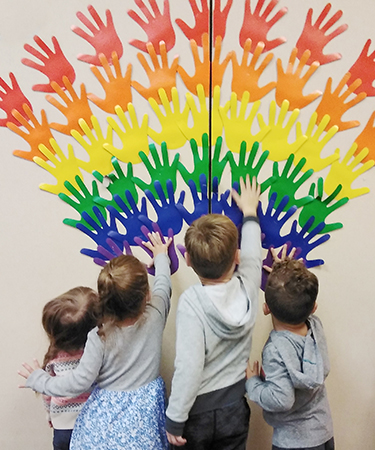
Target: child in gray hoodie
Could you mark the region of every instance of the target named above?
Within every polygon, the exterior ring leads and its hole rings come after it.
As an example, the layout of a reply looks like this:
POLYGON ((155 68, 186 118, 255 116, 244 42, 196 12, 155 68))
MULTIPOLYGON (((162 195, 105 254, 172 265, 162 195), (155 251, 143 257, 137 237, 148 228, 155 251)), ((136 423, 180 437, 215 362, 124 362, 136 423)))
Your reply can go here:
POLYGON ((249 398, 263 408, 265 421, 274 428, 272 450, 292 449, 297 450, 334 450, 334 445, 332 420, 324 381, 329 372, 329 362, 326 341, 321 322, 314 314, 317 307, 318 282, 317 277, 304 266, 303 262, 287 257, 285 246, 280 260, 273 251, 274 263, 265 290, 264 314, 271 314, 274 329, 271 333, 262 353, 262 367, 260 371, 258 362, 248 366, 246 388, 249 398))

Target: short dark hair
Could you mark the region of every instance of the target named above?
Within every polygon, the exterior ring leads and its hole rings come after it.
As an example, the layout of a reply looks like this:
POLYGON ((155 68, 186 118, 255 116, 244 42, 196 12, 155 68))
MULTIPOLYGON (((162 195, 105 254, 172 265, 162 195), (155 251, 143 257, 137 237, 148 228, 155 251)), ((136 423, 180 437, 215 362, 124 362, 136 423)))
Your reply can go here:
POLYGON ((236 226, 228 217, 218 214, 208 214, 197 219, 192 223, 186 232, 185 237, 185 246, 190 258, 192 268, 196 272, 198 276, 209 279, 218 279, 229 270, 234 261, 235 255, 238 248, 238 231, 236 226))
POLYGON ((272 270, 268 278, 265 290, 265 299, 270 311, 275 318, 284 323, 295 325, 303 323, 313 311, 318 292, 318 280, 316 275, 309 271, 301 261, 291 259, 278 262, 273 265, 272 270))

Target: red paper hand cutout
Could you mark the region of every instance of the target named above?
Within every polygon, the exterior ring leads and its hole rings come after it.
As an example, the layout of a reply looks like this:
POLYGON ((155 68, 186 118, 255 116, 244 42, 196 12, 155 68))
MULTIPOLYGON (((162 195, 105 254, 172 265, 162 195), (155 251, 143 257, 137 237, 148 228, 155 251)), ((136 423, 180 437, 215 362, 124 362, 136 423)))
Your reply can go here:
POLYGON ((108 61, 112 62, 112 53, 115 51, 119 60, 123 54, 123 47, 115 29, 111 12, 107 8, 106 13, 107 24, 105 25, 95 9, 92 5, 88 5, 88 9, 95 23, 93 23, 81 12, 77 12, 76 17, 91 31, 92 35, 89 34, 80 28, 74 25, 71 27, 72 31, 85 40, 94 47, 96 54, 94 55, 80 54, 76 57, 83 62, 95 65, 101 65, 99 55, 104 54, 108 61))
POLYGON ((47 147, 53 154, 54 152, 49 140, 53 138, 47 119, 45 111, 41 109, 41 122, 39 123, 28 104, 23 104, 23 115, 18 111, 14 109, 12 113, 19 124, 20 122, 20 128, 11 122, 7 122, 7 127, 12 131, 19 135, 22 138, 30 145, 30 151, 14 150, 13 153, 14 155, 30 161, 36 156, 45 160, 48 158, 38 149, 40 143, 47 147), (21 130, 22 125, 26 131, 21 130))
MULTIPOLYGON (((195 19, 195 26, 193 27, 188 26, 182 19, 176 19, 176 23, 181 29, 185 35, 189 40, 194 39, 199 47, 203 45, 202 38, 203 34, 208 33, 209 29, 209 9, 207 0, 201 0, 201 11, 198 9, 197 0, 189 0, 190 5, 195 19)), ((221 0, 215 0, 213 15, 213 36, 215 40, 219 35, 223 39, 225 35, 227 18, 227 17, 234 0, 228 0, 226 5, 222 11, 221 8, 221 0)))
POLYGON ((265 45, 264 51, 269 51, 286 42, 286 38, 282 37, 269 41, 267 35, 270 29, 287 13, 288 9, 284 7, 277 12, 272 19, 267 21, 268 16, 270 15, 280 0, 271 0, 261 15, 261 10, 266 0, 258 0, 254 11, 252 14, 250 7, 250 0, 245 0, 245 7, 244 18, 239 38, 241 47, 244 48, 247 39, 251 39, 252 43, 251 52, 254 52, 258 42, 263 42, 265 45))
POLYGON ((164 41, 166 46, 167 52, 174 47, 176 38, 174 30, 172 26, 170 15, 169 0, 164 0, 163 15, 161 12, 155 0, 149 0, 149 2, 154 16, 146 6, 143 0, 135 0, 135 2, 146 18, 146 21, 141 18, 134 10, 129 10, 128 15, 146 32, 148 39, 145 41, 134 39, 130 40, 129 43, 140 50, 146 52, 148 42, 152 43, 157 52, 159 51, 159 45, 160 41, 164 41))
POLYGON ((97 66, 92 66, 91 70, 102 86, 106 95, 104 99, 102 99, 91 93, 87 94, 87 97, 97 106, 108 113, 115 114, 115 106, 120 105, 123 110, 127 112, 127 107, 128 103, 132 102, 131 81, 132 65, 128 64, 126 72, 123 77, 120 64, 116 52, 112 52, 112 61, 115 73, 113 74, 108 61, 104 54, 99 55, 100 62, 103 67, 108 78, 108 82, 104 77, 97 66))
POLYGON ((296 46, 298 49, 298 58, 301 58, 303 53, 307 50, 311 50, 311 54, 307 64, 311 65, 314 61, 318 61, 322 65, 342 58, 340 53, 333 53, 328 55, 324 55, 323 52, 324 47, 333 39, 345 31, 349 26, 346 24, 340 26, 330 34, 326 34, 330 28, 336 24, 343 14, 341 10, 337 11, 326 23, 325 25, 321 26, 323 21, 327 16, 331 8, 331 4, 329 2, 322 11, 314 25, 312 23, 312 16, 313 10, 311 7, 308 12, 305 23, 304 28, 297 42, 296 46))
POLYGON ((375 78, 375 50, 370 55, 369 48, 371 44, 371 39, 368 39, 362 51, 357 60, 354 64, 349 70, 351 76, 347 83, 348 84, 360 77, 363 83, 359 86, 355 92, 357 94, 361 92, 366 92, 367 96, 375 96, 375 89, 373 85, 375 78))
POLYGON ((32 85, 32 89, 35 91, 46 92, 55 92, 51 86, 51 82, 56 82, 59 86, 65 88, 62 80, 65 75, 72 84, 76 78, 73 66, 68 62, 61 49, 56 37, 52 36, 52 40, 54 48, 54 52, 50 49, 42 39, 37 36, 34 36, 34 40, 39 47, 44 51, 45 55, 44 55, 38 50, 27 44, 24 45, 24 49, 43 63, 39 64, 27 58, 24 58, 20 61, 25 65, 41 72, 49 78, 49 83, 32 85))
POLYGON ((369 152, 363 159, 363 164, 371 160, 375 161, 375 110, 371 115, 371 116, 362 132, 359 135, 354 141, 357 145, 357 149, 355 151, 355 155, 359 154, 363 148, 368 148, 369 152))
POLYGON ((28 116, 22 110, 24 103, 28 106, 31 111, 32 109, 31 104, 22 92, 15 77, 13 73, 10 73, 9 75, 11 82, 11 88, 0 76, 0 87, 2 88, 2 92, 0 89, 0 107, 6 114, 6 118, 0 119, 0 126, 6 127, 8 122, 10 122, 20 127, 20 122, 13 116, 12 112, 14 109, 17 110, 22 111, 21 115, 28 120, 28 116))
POLYGON ((346 73, 335 90, 331 92, 332 84, 332 78, 330 77, 327 81, 326 87, 322 97, 321 101, 316 110, 318 117, 318 124, 327 113, 331 118, 329 124, 330 126, 337 125, 341 131, 361 125, 359 121, 355 120, 343 122, 341 119, 345 112, 366 98, 366 93, 364 92, 357 95, 353 99, 346 103, 345 100, 361 85, 361 81, 359 78, 349 86, 346 91, 340 94, 350 77, 350 73, 346 73))
POLYGON ((71 130, 74 129, 83 135, 83 131, 79 125, 79 119, 84 119, 88 125, 92 128, 91 117, 93 114, 90 108, 86 92, 85 86, 82 82, 80 91, 81 93, 81 97, 78 96, 68 79, 65 76, 63 79, 65 86, 71 97, 71 100, 68 96, 58 84, 54 82, 50 83, 55 91, 66 104, 66 106, 64 106, 53 97, 47 94, 46 99, 62 113, 68 120, 68 125, 63 125, 55 122, 50 124, 50 127, 62 133, 69 135, 71 134, 71 130))
POLYGON ((154 72, 148 63, 143 53, 138 53, 137 57, 145 70, 150 82, 150 87, 146 88, 136 81, 132 81, 132 85, 138 92, 141 95, 147 100, 151 97, 156 100, 158 104, 162 104, 158 92, 160 88, 164 89, 170 102, 172 100, 171 91, 173 87, 176 87, 176 77, 178 65, 178 56, 175 56, 170 67, 168 65, 168 60, 166 46, 162 40, 160 43, 161 66, 158 60, 158 56, 152 43, 147 43, 147 49, 154 67, 154 72))

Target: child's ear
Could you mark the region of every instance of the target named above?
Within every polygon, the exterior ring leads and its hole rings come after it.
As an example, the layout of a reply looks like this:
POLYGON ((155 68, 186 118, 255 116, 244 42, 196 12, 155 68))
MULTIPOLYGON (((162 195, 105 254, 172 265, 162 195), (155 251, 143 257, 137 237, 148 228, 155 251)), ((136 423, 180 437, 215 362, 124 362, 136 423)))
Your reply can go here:
POLYGON ((264 302, 263 305, 263 311, 264 315, 269 315, 271 313, 269 308, 266 302, 264 302))
POLYGON ((240 249, 237 249, 235 254, 234 261, 235 265, 239 265, 240 263, 240 249))
POLYGON ((187 251, 186 253, 185 251, 185 255, 184 255, 186 263, 188 267, 191 267, 191 263, 190 256, 187 251))
POLYGON ((318 305, 316 301, 313 308, 313 309, 311 313, 312 314, 314 314, 317 309, 318 305))

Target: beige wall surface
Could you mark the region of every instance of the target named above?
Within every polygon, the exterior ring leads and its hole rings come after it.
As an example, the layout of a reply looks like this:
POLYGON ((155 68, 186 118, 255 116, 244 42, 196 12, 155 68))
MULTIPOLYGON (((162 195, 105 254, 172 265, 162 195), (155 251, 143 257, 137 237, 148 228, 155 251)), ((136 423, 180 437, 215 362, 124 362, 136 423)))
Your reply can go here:
MULTIPOLYGON (((79 252, 82 247, 95 247, 84 234, 63 224, 62 220, 67 217, 76 217, 67 205, 54 195, 40 190, 38 184, 53 182, 53 178, 35 164, 13 156, 11 151, 18 149, 27 150, 27 144, 18 136, 5 128, 0 128, 1 156, 0 170, 1 238, 1 300, 0 329, 2 333, 1 357, 0 448, 4 450, 18 450, 26 448, 41 450, 51 448, 51 432, 46 423, 41 398, 30 391, 17 388, 22 381, 16 373, 22 362, 43 357, 47 343, 40 322, 42 307, 48 300, 77 285, 95 286, 99 267, 79 252)), ((312 269, 320 279, 319 305, 318 312, 325 326, 331 359, 331 372, 327 381, 338 450, 375 449, 375 360, 372 347, 375 337, 374 325, 375 307, 373 288, 375 243, 375 168, 354 180, 353 187, 370 187, 370 193, 353 199, 332 214, 332 222, 343 222, 343 228, 332 232, 329 240, 311 253, 312 257, 324 259, 325 265, 312 269)), ((64 122, 61 114, 46 101, 43 93, 33 91, 31 86, 41 82, 42 74, 23 65, 20 59, 31 56, 22 48, 25 43, 34 44, 33 36, 38 35, 50 45, 52 36, 56 36, 67 58, 75 67, 78 83, 85 82, 88 91, 103 95, 100 87, 86 64, 76 60, 77 53, 90 53, 93 49, 70 30, 71 25, 82 25, 75 15, 78 10, 87 15, 87 3, 80 0, 43 0, 6 2, 2 0, 2 11, 0 15, 0 77, 9 83, 9 72, 13 72, 40 119, 40 109, 46 109, 49 121, 64 122)), ((358 57, 367 39, 374 39, 375 2, 369 1, 333 0, 330 16, 340 8, 344 14, 333 28, 345 23, 349 25, 348 30, 326 45, 325 53, 342 53, 342 59, 321 67, 307 83, 304 92, 323 91, 329 76, 336 86, 358 57)), ((291 51, 302 30, 309 6, 314 8, 314 22, 327 1, 281 0, 278 7, 287 6, 289 11, 269 32, 269 40, 284 35, 288 42, 273 50, 274 60, 261 77, 261 85, 276 79, 276 59, 281 58, 285 69, 291 51)), ((142 31, 126 14, 127 9, 136 7, 131 0, 93 2, 102 18, 106 7, 112 11, 117 31, 124 45, 124 62, 133 64, 134 77, 146 86, 147 78, 137 59, 138 50, 128 44, 129 38, 145 38, 142 31)), ((173 370, 174 348, 174 317, 179 294, 197 279, 180 259, 180 269, 173 277, 173 306, 164 337, 162 372, 169 387, 173 370)), ((338 133, 324 150, 329 155, 338 147, 342 158, 365 125, 375 108, 375 99, 369 97, 345 113, 344 120, 359 120, 361 126, 338 133)), ((238 39, 245 0, 235 0, 228 19, 223 55, 233 49, 241 59, 242 51, 238 39)), ((253 405, 248 449, 265 450, 270 448, 272 431, 265 423, 259 408, 253 405)), ((269 319, 259 315, 255 330, 251 359, 259 358, 270 328, 269 319)), ((187 40, 176 25, 177 44, 170 54, 179 54, 184 65, 193 73, 194 67, 187 40)), ((170 0, 172 18, 182 17, 192 26, 193 17, 187 0, 170 0)), ((299 119, 305 129, 319 99, 301 111, 299 119)), ((151 112, 146 102, 134 92, 134 102, 138 116, 151 112)), ((223 83, 221 105, 229 99, 231 68, 227 70, 223 83)), ((274 97, 274 90, 262 99, 260 112, 268 118, 269 103, 274 97)), ((64 150, 69 139, 57 133, 56 137, 64 150)), ((95 108, 95 113, 104 124, 107 115, 95 108)), ((187 165, 189 152, 179 150, 187 165)), ((178 92, 186 92, 182 82, 178 80, 178 92)), ((230 178, 225 176, 222 187, 227 187, 230 178)), ((328 169, 312 177, 327 176, 328 169)), ((183 242, 182 231, 176 241, 183 242)), ((263 294, 259 294, 259 303, 263 303, 263 294)), ((273 166, 267 163, 270 174, 273 166)))

